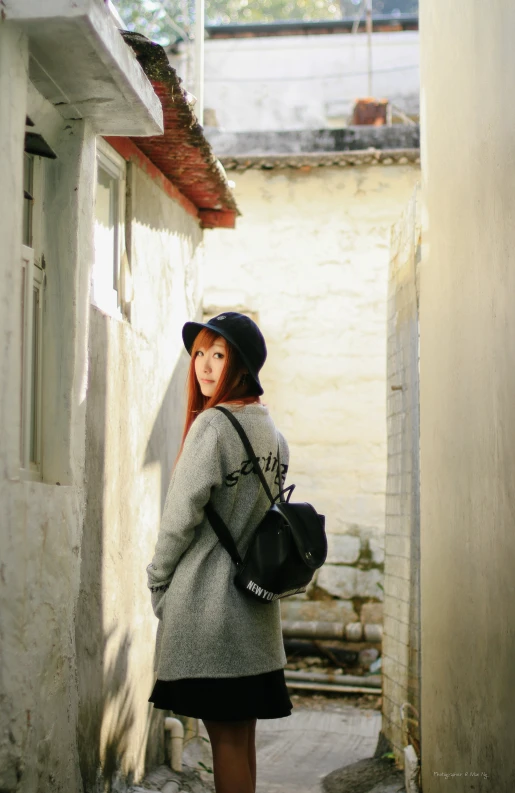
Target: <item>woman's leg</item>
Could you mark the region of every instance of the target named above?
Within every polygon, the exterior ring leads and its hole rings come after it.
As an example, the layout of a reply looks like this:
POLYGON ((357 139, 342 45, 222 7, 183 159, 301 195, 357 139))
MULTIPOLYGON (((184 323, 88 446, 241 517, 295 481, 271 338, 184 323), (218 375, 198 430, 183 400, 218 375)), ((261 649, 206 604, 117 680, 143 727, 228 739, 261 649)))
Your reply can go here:
POLYGON ((253 786, 253 793, 256 791, 256 751, 255 742, 256 720, 255 719, 249 723, 248 732, 248 756, 249 764, 253 786))
POLYGON ((203 721, 210 739, 213 756, 213 765, 216 793, 255 793, 254 781, 249 760, 249 745, 252 722, 247 721, 233 722, 221 722, 203 721))

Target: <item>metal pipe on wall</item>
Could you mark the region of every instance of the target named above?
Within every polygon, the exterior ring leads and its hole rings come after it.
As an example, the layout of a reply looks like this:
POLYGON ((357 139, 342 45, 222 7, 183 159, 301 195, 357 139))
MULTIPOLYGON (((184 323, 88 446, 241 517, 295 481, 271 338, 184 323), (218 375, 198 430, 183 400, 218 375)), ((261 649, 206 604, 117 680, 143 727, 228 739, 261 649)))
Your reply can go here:
POLYGON ((368 688, 381 687, 382 681, 381 675, 372 675, 366 676, 324 673, 322 672, 311 672, 297 671, 285 669, 285 677, 290 680, 296 682, 303 681, 352 686, 358 686, 368 688))
POLYGON ((372 89, 373 91, 372 80, 372 0, 365 0, 366 12, 366 25, 367 37, 368 59, 368 96, 373 97, 372 89))
POLYGON ((170 731, 170 761, 171 769, 177 772, 182 772, 182 758, 184 739, 184 728, 181 721, 179 719, 171 717, 166 717, 164 723, 165 731, 170 731))
POLYGON ((195 95, 197 99, 195 110, 197 118, 200 124, 203 125, 204 102, 204 47, 205 25, 205 9, 204 0, 196 0, 195 5, 195 23, 194 28, 195 50, 195 95))
POLYGON ((284 637, 318 639, 335 639, 359 642, 363 641, 380 643, 382 640, 382 625, 355 623, 349 623, 345 625, 336 622, 314 621, 300 621, 282 620, 282 631, 284 637))
POLYGON ((358 693, 379 695, 383 692, 381 688, 374 688, 362 686, 346 685, 334 684, 330 683, 295 681, 286 678, 286 684, 289 689, 301 689, 317 691, 325 691, 335 693, 358 693))

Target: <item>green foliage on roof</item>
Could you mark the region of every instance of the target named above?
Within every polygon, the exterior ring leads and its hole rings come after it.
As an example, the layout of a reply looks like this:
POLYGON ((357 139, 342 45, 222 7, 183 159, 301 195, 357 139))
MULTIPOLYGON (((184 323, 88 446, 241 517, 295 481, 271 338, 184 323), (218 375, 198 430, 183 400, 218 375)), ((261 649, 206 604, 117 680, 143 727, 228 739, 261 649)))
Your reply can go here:
MULTIPOLYGON (((335 20, 344 17, 364 16, 364 0, 205 0, 206 24, 263 23, 285 20, 300 21, 335 20)), ((181 38, 187 38, 192 32, 195 9, 194 0, 113 0, 128 29, 139 32, 165 46, 181 38)), ((373 14, 418 13, 418 0, 373 0, 373 14)))

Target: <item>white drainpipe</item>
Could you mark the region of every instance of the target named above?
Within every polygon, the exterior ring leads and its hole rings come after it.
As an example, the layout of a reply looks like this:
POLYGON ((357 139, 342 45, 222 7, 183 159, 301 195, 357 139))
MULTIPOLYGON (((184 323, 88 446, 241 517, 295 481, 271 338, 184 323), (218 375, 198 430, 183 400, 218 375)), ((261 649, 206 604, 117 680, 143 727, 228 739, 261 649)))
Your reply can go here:
POLYGON ((170 748, 171 768, 173 771, 180 772, 182 771, 182 759, 184 736, 184 729, 182 724, 178 719, 171 717, 165 717, 164 729, 171 732, 170 741, 170 748))

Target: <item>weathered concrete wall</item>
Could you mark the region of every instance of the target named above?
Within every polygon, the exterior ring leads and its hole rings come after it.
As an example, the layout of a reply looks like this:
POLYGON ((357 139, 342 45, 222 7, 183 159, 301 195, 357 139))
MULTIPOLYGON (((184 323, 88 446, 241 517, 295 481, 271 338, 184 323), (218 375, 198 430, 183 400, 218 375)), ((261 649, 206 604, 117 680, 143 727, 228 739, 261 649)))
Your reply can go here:
POLYGON ((144 763, 162 756, 163 733, 147 702, 152 682, 155 621, 150 608, 145 569, 152 552, 171 468, 178 447, 185 356, 181 358, 181 325, 197 315, 200 298, 197 271, 202 234, 197 222, 139 171, 129 168, 134 221, 131 225, 135 300, 130 324, 105 317, 89 305, 93 242, 96 134, 88 122, 65 119, 28 81, 28 41, 0 19, 0 150, 3 166, 0 200, 0 483, 2 562, 0 569, 0 636, 2 652, 0 687, 0 789, 6 793, 90 793, 124 788, 125 780, 141 775, 144 763), (23 481, 20 474, 20 345, 23 142, 27 113, 58 156, 43 163, 41 250, 45 259, 43 326, 43 445, 42 482, 23 481))
POLYGON ((92 202, 94 151, 94 134, 85 122, 65 122, 27 83, 27 44, 15 29, 0 21, 0 98, 9 112, 0 113, 0 146, 3 168, 2 210, 0 214, 2 271, 1 352, 2 418, 1 437, 2 571, 0 578, 2 665, 1 688, 0 789, 11 792, 40 793, 81 790, 76 746, 77 698, 75 671, 74 617, 78 593, 82 508, 83 435, 79 429, 85 412, 79 398, 81 377, 84 373, 81 340, 87 314, 88 282, 83 273, 91 255, 87 226, 76 222, 80 215, 86 224, 92 202), (55 455, 49 454, 49 464, 41 483, 20 480, 20 361, 21 227, 24 124, 26 112, 41 124, 49 143, 58 154, 56 182, 48 177, 44 197, 49 210, 43 238, 50 239, 49 229, 54 228, 55 244, 45 248, 48 290, 45 295, 45 335, 48 340, 48 375, 44 381, 44 399, 48 410, 47 439, 55 439, 55 455), (58 376, 53 377, 51 348, 59 352, 58 376))
POLYGON ((296 497, 311 501, 326 514, 330 548, 328 562, 318 574, 317 587, 358 607, 366 599, 382 600, 386 461, 386 307, 390 228, 409 199, 420 172, 416 166, 393 166, 345 169, 331 167, 306 170, 230 172, 236 183, 236 194, 243 213, 235 233, 210 232, 206 237, 205 305, 222 309, 237 307, 255 312, 268 344, 268 359, 263 371, 265 399, 291 446, 291 467, 289 481, 297 484, 296 497))
POLYGON ((515 752, 514 711, 515 601, 513 596, 515 484, 514 470, 515 406, 515 228, 514 153, 515 105, 505 100, 513 91, 515 5, 507 0, 490 4, 488 11, 467 0, 421 2, 423 129, 423 252, 420 283, 421 505, 422 730, 422 782, 425 793, 475 791, 509 793, 515 778, 515 752))
POLYGON ((418 263, 420 255, 420 215, 419 192, 417 188, 403 215, 393 228, 388 293, 387 392, 387 417, 388 453, 386 503, 384 608, 382 653, 383 659, 383 731, 393 747, 398 763, 404 764, 403 748, 412 740, 420 741, 419 719, 420 707, 420 552, 419 393, 419 370, 418 263))
MULTIPOLYGON (((205 108, 214 111, 219 126, 226 131, 309 129, 339 127, 348 122, 356 98, 368 96, 367 69, 367 38, 364 33, 353 35, 343 34, 205 40, 205 108)), ((373 96, 388 98, 406 113, 418 115, 419 97, 419 32, 396 32, 392 33, 374 33, 372 37, 373 61, 373 96)))
POLYGON ((134 165, 129 174, 132 214, 132 269, 135 293, 130 323, 110 318, 92 306, 90 319, 86 435, 86 509, 81 570, 81 594, 77 616, 78 677, 81 703, 78 741, 85 791, 94 791, 97 770, 101 764, 111 785, 119 778, 141 777, 146 759, 156 761, 163 749, 162 720, 147 701, 154 681, 153 660, 155 623, 150 608, 145 569, 152 555, 172 466, 178 451, 183 420, 185 371, 189 358, 183 350, 181 335, 182 323, 196 316, 200 301, 197 264, 201 250, 202 233, 197 222, 134 165))

